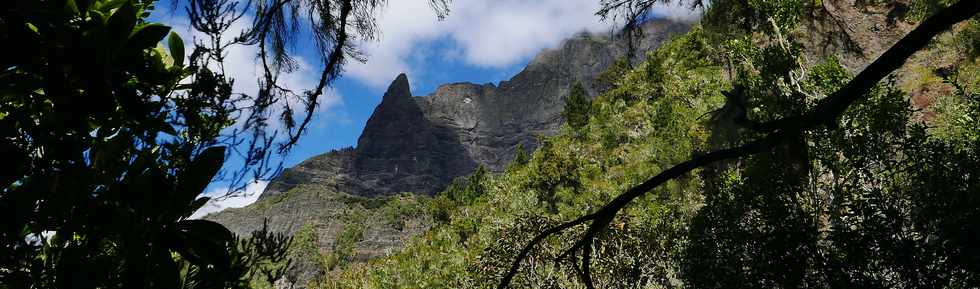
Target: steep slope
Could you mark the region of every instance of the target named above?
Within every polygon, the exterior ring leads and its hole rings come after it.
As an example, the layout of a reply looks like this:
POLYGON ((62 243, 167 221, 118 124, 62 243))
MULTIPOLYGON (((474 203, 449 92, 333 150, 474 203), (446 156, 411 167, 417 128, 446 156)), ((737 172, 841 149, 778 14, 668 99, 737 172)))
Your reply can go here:
MULTIPOLYGON (((373 196, 410 192, 431 194, 441 190, 454 178, 468 174, 481 165, 498 172, 510 161, 520 143, 529 150, 536 148, 538 136, 554 135, 562 122, 560 115, 569 87, 578 80, 595 95, 595 77, 624 55, 626 50, 624 45, 605 36, 583 33, 564 42, 559 48, 544 51, 536 56, 522 72, 498 85, 490 84, 456 83, 443 85, 427 96, 413 97, 405 74, 400 75, 392 82, 383 99, 369 119, 354 151, 344 156, 319 156, 286 171, 270 183, 260 199, 280 194, 299 184, 310 184, 333 188, 356 195, 373 196), (331 168, 322 167, 323 162, 332 163, 331 168)), ((662 20, 651 22, 645 27, 647 34, 640 47, 644 51, 656 47, 670 36, 685 31, 691 24, 662 20)))
MULTIPOLYGON (((322 268, 338 268, 349 262, 359 262, 383 255, 402 246, 409 239, 428 229, 433 221, 411 194, 399 194, 405 192, 429 195, 442 190, 456 177, 468 175, 481 165, 494 172, 502 171, 522 144, 528 152, 537 147, 539 138, 556 134, 562 123, 561 114, 569 87, 580 80, 593 96, 601 89, 594 79, 625 54, 626 47, 606 36, 583 33, 565 41, 559 48, 546 50, 536 56, 524 70, 509 80, 495 84, 456 83, 443 85, 427 96, 413 96, 407 75, 401 74, 395 78, 367 123, 356 147, 333 151, 308 159, 284 172, 271 182, 255 204, 242 208, 230 209, 204 217, 223 224, 237 234, 244 235, 262 227, 265 221, 272 231, 309 236, 301 239, 318 251, 298 252, 295 257, 296 267, 290 270, 286 282, 301 286, 324 273, 322 268), (345 259, 336 256, 339 248, 349 248, 345 259), (346 232, 357 232, 353 238, 340 238, 346 232), (321 264, 324 260, 333 260, 331 264, 321 264)), ((662 20, 649 23, 640 49, 654 49, 675 34, 684 33, 692 24, 662 20)))
MULTIPOLYGON (((980 23, 973 21, 938 37, 936 45, 920 53, 845 116, 839 131, 815 133, 808 141, 813 166, 812 185, 788 186, 781 181, 792 175, 782 154, 746 158, 721 172, 709 168, 669 183, 623 210, 589 248, 595 252, 590 262, 571 251, 584 227, 546 239, 531 251, 510 288, 584 288, 579 261, 589 262, 596 288, 778 288, 821 287, 858 287, 871 283, 883 288, 933 287, 954 288, 974 286, 979 270, 954 271, 946 260, 963 257, 942 238, 969 240, 964 247, 975 244, 975 235, 960 234, 974 222, 941 209, 924 218, 914 213, 952 207, 962 212, 976 212, 975 195, 947 187, 975 186, 976 181, 963 178, 962 164, 976 165, 975 158, 961 158, 960 144, 978 152, 976 104, 967 109, 958 99, 980 92, 979 67, 975 52, 980 23), (938 105, 922 106, 915 101, 916 92, 932 86, 956 84, 968 90, 962 95, 950 89, 934 94, 938 105), (944 128, 940 120, 922 124, 906 110, 910 106, 961 120, 944 128), (919 154, 924 142, 948 154, 938 166, 933 156, 894 158, 919 154), (952 234, 942 237, 932 225, 935 219, 950 220, 952 234), (909 174, 927 179, 921 186, 909 186, 909 174), (906 134, 907 125, 927 130, 929 134, 906 134), (953 176, 955 185, 935 181, 937 176, 953 176), (829 211, 838 214, 833 221, 819 224, 829 211), (927 275, 942 283, 916 283, 927 275), (569 256, 571 262, 555 261, 558 256, 569 256), (904 237, 924 232, 925 239, 904 237), (964 272, 965 277, 951 277, 950 272, 964 272), (932 190, 930 197, 913 197, 932 190), (914 274, 891 274, 904 269, 914 274)), ((327 288, 493 288, 524 245, 547 228, 592 212, 622 192, 667 168, 711 148, 723 114, 725 98, 721 93, 736 84, 753 89, 749 94, 773 107, 774 91, 801 91, 819 98, 833 91, 892 43, 915 22, 869 29, 868 23, 884 22, 889 8, 841 1, 823 1, 840 5, 835 16, 880 20, 858 21, 844 29, 875 32, 852 34, 857 51, 852 54, 841 47, 827 47, 814 40, 832 36, 820 29, 837 26, 804 26, 788 31, 792 41, 802 41, 803 51, 787 49, 776 41, 784 36, 756 32, 731 36, 719 41, 710 21, 663 45, 646 61, 622 77, 621 86, 596 98, 588 125, 581 129, 563 128, 560 134, 547 138, 528 162, 479 182, 469 182, 466 192, 451 189, 432 200, 445 203, 435 225, 400 251, 367 264, 352 266, 321 285, 327 288), (800 70, 804 76, 797 88, 778 87, 800 70), (746 67, 734 74, 732 67, 746 67)), ((744 140, 757 137, 749 134, 736 135, 744 140)), ((823 12, 803 10, 811 16, 823 12)))
MULTIPOLYGON (((596 76, 625 54, 626 48, 621 42, 611 41, 608 36, 583 33, 564 42, 559 48, 542 51, 516 76, 497 85, 491 84, 456 83, 443 85, 427 96, 413 97, 407 75, 401 74, 395 78, 367 123, 356 147, 333 151, 308 159, 285 171, 268 185, 256 204, 244 208, 227 210, 205 217, 220 222, 237 234, 246 234, 261 227, 264 219, 268 218, 270 229, 291 234, 312 220, 331 218, 325 212, 331 204, 303 201, 297 195, 307 193, 323 193, 370 197, 385 197, 404 192, 431 194, 441 190, 456 177, 468 175, 480 165, 499 173, 513 157, 520 143, 530 152, 537 146, 539 137, 555 134, 562 123, 561 114, 565 96, 571 84, 580 80, 594 96, 596 76), (303 187, 295 194, 284 194, 297 187, 303 187)), ((684 32, 692 24, 663 20, 646 24, 646 36, 639 46, 647 50, 655 48, 673 35, 684 32)))

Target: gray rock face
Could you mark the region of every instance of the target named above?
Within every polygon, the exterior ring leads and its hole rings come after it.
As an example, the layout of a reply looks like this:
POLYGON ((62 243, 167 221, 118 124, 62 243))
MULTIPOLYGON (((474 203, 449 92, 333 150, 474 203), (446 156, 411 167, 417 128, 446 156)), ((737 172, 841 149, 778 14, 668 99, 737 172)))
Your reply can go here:
POLYGON ((359 139, 353 165, 356 181, 352 187, 352 192, 361 195, 387 195, 400 192, 411 192, 432 193, 446 184, 460 172, 471 172, 477 165, 469 155, 460 141, 460 130, 446 123, 434 121, 428 117, 432 112, 424 106, 423 98, 412 97, 406 75, 402 73, 392 82, 382 101, 369 119, 363 132, 359 139))
MULTIPOLYGON (((593 85, 595 77, 626 53, 626 47, 620 41, 611 41, 608 37, 583 33, 564 42, 559 48, 546 50, 538 54, 523 71, 498 86, 491 84, 456 83, 443 85, 427 96, 413 98, 406 75, 401 74, 392 83, 367 123, 356 148, 351 151, 318 156, 286 171, 270 183, 260 199, 280 194, 297 185, 314 183, 360 196, 375 196, 409 192, 432 194, 445 188, 454 177, 467 175, 481 165, 493 171, 501 171, 513 157, 519 144, 532 151, 536 146, 538 137, 555 134, 563 122, 560 115, 564 106, 564 99, 573 83, 580 80, 592 96, 597 94, 593 85)), ((646 36, 640 43, 640 51, 655 48, 671 35, 687 31, 689 24, 663 20, 650 23, 645 27, 646 36)))
MULTIPOLYGON (((317 246, 321 253, 330 251, 340 231, 353 224, 364 227, 363 240, 356 242, 356 261, 360 262, 386 254, 429 228, 431 221, 425 213, 392 217, 381 207, 377 207, 377 201, 408 200, 416 195, 395 195, 402 192, 432 194, 443 189, 456 177, 468 175, 481 165, 493 171, 502 171, 513 157, 520 143, 530 152, 537 146, 538 137, 555 134, 561 126, 565 99, 572 84, 580 80, 591 95, 597 95, 594 78, 625 54, 625 46, 604 36, 582 34, 564 42, 560 47, 540 52, 525 69, 509 80, 495 84, 456 83, 443 85, 427 96, 413 96, 407 76, 403 74, 396 77, 368 121, 356 147, 333 151, 310 158, 287 170, 271 181, 256 203, 242 208, 230 209, 204 217, 224 225, 238 235, 244 235, 261 228, 266 219, 270 230, 292 235, 305 226, 311 226, 317 238, 317 246)), ((317 265, 316 254, 303 252, 280 286, 303 288, 308 280, 327 273, 317 265)), ((647 36, 640 46, 640 51, 655 48, 671 35, 686 31, 691 24, 658 20, 646 26, 647 36)))

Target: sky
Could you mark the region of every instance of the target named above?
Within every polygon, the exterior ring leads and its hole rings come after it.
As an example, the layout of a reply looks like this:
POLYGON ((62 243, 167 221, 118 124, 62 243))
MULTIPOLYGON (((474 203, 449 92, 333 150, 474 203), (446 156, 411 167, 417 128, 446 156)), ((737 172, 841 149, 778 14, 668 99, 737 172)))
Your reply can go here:
MULTIPOLYGON (((508 79, 517 73, 541 50, 558 46, 562 40, 581 32, 610 33, 616 24, 602 21, 594 14, 599 8, 599 0, 456 0, 451 3, 450 12, 443 20, 439 19, 426 0, 389 0, 378 17, 381 34, 375 41, 357 43, 368 59, 365 63, 350 62, 342 76, 320 100, 318 109, 307 133, 284 161, 284 167, 290 167, 310 157, 343 147, 354 146, 367 120, 380 100, 388 84, 400 73, 407 73, 414 95, 420 96, 433 92, 439 85, 454 82, 495 83, 508 79)), ((230 49, 226 66, 232 77, 243 81, 236 81, 235 91, 256 92, 254 81, 259 73, 255 57, 258 50, 254 47, 237 46, 230 49)), ((282 84, 289 88, 301 91, 315 86, 321 67, 311 43, 297 43, 293 52, 300 64, 299 70, 282 78, 282 84)), ((254 202, 268 182, 259 180, 247 186, 244 193, 210 203, 196 213, 197 217, 229 207, 240 207, 254 202)), ((169 25, 188 42, 197 34, 190 28, 182 9, 158 13, 150 19, 169 25)), ((661 17, 691 19, 696 14, 678 6, 663 6, 653 12, 661 17)), ((212 184, 207 195, 224 195, 229 189, 212 184)), ((232 30, 240 30, 251 21, 245 17, 232 30)), ((166 0, 157 7, 168 7, 166 0)))

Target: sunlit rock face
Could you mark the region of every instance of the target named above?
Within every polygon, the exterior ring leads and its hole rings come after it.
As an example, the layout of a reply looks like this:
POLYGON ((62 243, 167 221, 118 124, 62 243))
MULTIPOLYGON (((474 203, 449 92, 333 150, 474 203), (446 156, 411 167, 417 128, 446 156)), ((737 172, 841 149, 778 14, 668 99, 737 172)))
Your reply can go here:
POLYGON ((472 171, 477 165, 461 142, 461 131, 451 123, 439 121, 429 118, 433 113, 425 104, 425 98, 412 97, 406 75, 401 73, 392 83, 382 101, 368 121, 364 130, 358 141, 356 152, 353 162, 355 182, 351 189, 354 194, 373 196, 404 192, 432 193, 441 188, 459 174, 472 171))
MULTIPOLYGON (((582 82, 592 96, 602 89, 595 84, 595 77, 627 53, 626 46, 622 41, 611 40, 608 36, 583 33, 565 41, 559 48, 546 50, 535 56, 525 69, 509 80, 495 84, 454 83, 443 85, 427 96, 413 96, 406 74, 398 75, 389 87, 382 100, 368 121, 355 149, 341 153, 330 153, 313 158, 285 171, 270 183, 260 199, 280 194, 299 184, 317 184, 351 194, 365 196, 389 195, 404 192, 432 194, 445 188, 453 178, 467 175, 481 165, 493 171, 501 171, 513 157, 519 144, 531 152, 537 145, 538 137, 555 134, 562 123, 561 114, 570 86, 577 81, 582 82)), ((646 35, 640 42, 638 52, 654 48, 673 35, 686 31, 690 24, 663 20, 651 22, 645 27, 646 35)))
MULTIPOLYGON (((332 251, 340 233, 351 228, 363 228, 363 238, 355 243, 355 262, 361 262, 384 255, 403 246, 407 240, 424 232, 433 224, 426 214, 391 216, 382 205, 396 199, 410 204, 417 194, 433 194, 443 189, 456 177, 468 175, 481 165, 493 171, 502 171, 513 157, 520 143, 529 152, 538 146, 538 137, 556 134, 563 121, 561 116, 566 96, 572 84, 580 80, 592 96, 603 90, 594 78, 626 53, 625 45, 604 35, 581 34, 566 41, 558 48, 543 51, 534 57, 525 69, 509 80, 494 84, 455 83, 443 85, 426 96, 413 96, 408 75, 398 75, 389 86, 382 100, 368 120, 355 148, 336 150, 310 158, 289 169, 270 182, 256 203, 242 208, 234 208, 204 217, 220 223, 238 235, 245 236, 265 225, 272 231, 293 235, 308 227, 315 238, 315 246, 322 252, 332 251), (405 192, 414 194, 396 195, 405 192)), ((294 257, 294 265, 288 270, 285 279, 277 281, 278 288, 304 288, 308 281, 325 273, 317 264, 319 255, 304 252, 294 257)), ((638 53, 656 47, 671 35, 685 32, 691 24, 657 21, 648 25, 638 53)))

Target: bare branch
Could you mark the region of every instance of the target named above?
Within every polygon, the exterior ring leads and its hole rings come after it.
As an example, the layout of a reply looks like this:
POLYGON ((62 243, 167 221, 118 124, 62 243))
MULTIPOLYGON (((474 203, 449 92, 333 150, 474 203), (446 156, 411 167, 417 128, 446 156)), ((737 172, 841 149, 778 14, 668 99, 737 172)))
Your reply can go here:
MULTIPOLYGON (((637 49, 639 45, 638 41, 643 38, 644 31, 641 27, 647 20, 656 5, 669 4, 673 0, 600 0, 601 9, 595 14, 602 20, 623 21, 621 34, 627 45, 627 57, 630 59, 634 58, 637 49)), ((688 5, 692 9, 699 7, 704 7, 705 0, 688 0, 688 5)), ((679 0, 679 3, 684 4, 685 0, 679 0)))
MULTIPOLYGON (((260 63, 261 75, 256 79, 240 79, 236 81, 258 81, 258 91, 234 92, 238 96, 228 109, 237 123, 233 129, 222 132, 219 140, 234 148, 227 151, 242 160, 243 166, 232 172, 221 172, 220 181, 229 182, 233 192, 243 189, 249 179, 268 179, 278 174, 282 168, 282 161, 273 158, 285 156, 298 142, 314 116, 320 99, 339 76, 348 60, 365 61, 365 55, 356 48, 356 41, 374 41, 380 31, 375 18, 388 2, 387 0, 187 0, 185 9, 194 29, 204 34, 203 40, 195 40, 196 47, 192 56, 192 62, 207 69, 217 69, 215 77, 230 84, 234 82, 225 74, 223 62, 229 47, 237 45, 254 46, 258 49, 257 59, 260 63), (319 80, 313 87, 298 88, 282 86, 280 78, 287 73, 295 72, 298 67, 290 49, 309 34, 323 66, 319 80), (231 30, 236 21, 250 21, 250 26, 240 33, 231 30), (248 17, 244 13, 252 13, 251 21, 248 17)), ((450 0, 427 0, 440 20, 448 13, 450 0)), ((175 0, 170 5, 175 8, 182 0, 175 0)))
POLYGON ((317 86, 314 90, 307 92, 307 107, 305 116, 297 131, 295 133, 290 130, 287 142, 279 147, 279 152, 283 153, 296 144, 309 122, 312 118, 318 98, 321 96, 325 88, 340 75, 340 67, 344 62, 344 49, 347 45, 348 36, 345 23, 353 8, 349 1, 345 1, 342 5, 340 16, 342 22, 337 33, 336 41, 331 51, 324 69, 322 71, 320 79, 317 86))

